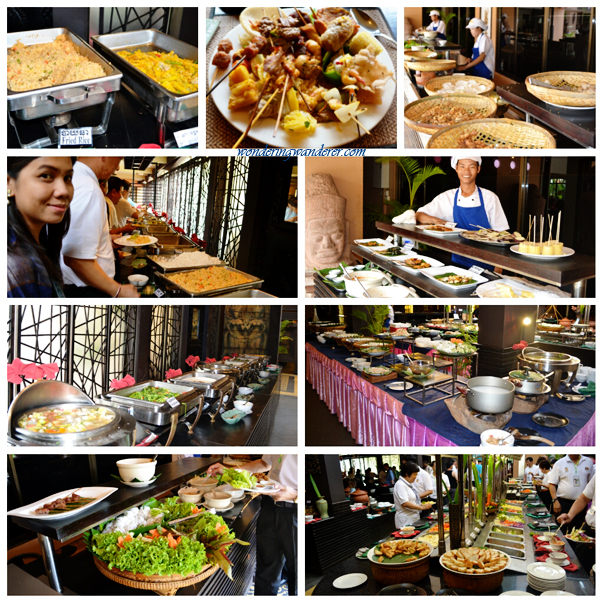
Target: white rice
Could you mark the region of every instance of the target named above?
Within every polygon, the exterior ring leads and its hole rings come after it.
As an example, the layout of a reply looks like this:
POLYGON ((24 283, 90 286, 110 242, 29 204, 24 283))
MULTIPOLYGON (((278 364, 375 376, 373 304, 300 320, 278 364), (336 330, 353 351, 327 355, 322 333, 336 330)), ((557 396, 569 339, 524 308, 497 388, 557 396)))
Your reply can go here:
POLYGON ((165 268, 178 268, 201 267, 205 267, 219 265, 223 262, 219 259, 211 256, 204 252, 198 251, 186 252, 181 254, 167 255, 159 255, 154 257, 154 261, 161 266, 165 268))
POLYGON ((108 524, 104 529, 103 533, 121 532, 123 535, 142 526, 146 526, 159 523, 163 517, 163 512, 156 515, 151 514, 151 508, 145 507, 136 508, 131 509, 108 524))

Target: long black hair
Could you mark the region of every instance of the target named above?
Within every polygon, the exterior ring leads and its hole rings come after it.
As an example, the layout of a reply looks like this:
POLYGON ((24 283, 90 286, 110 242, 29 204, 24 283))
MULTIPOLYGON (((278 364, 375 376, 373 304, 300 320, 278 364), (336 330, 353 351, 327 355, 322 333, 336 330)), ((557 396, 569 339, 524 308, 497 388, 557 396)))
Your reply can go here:
MULTIPOLYGON (((44 266, 51 280, 63 286, 63 280, 60 265, 60 258, 63 239, 69 228, 70 222, 70 208, 67 209, 61 222, 56 224, 45 224, 40 233, 39 244, 35 239, 21 213, 18 209, 13 195, 9 200, 7 215, 7 222, 8 236, 12 232, 16 238, 18 246, 28 255, 36 254, 44 266)), ((16 180, 22 169, 39 157, 7 157, 7 175, 16 180)), ((11 247, 8 243, 7 253, 11 254, 11 247)), ((71 158, 73 163, 75 158, 71 158)))

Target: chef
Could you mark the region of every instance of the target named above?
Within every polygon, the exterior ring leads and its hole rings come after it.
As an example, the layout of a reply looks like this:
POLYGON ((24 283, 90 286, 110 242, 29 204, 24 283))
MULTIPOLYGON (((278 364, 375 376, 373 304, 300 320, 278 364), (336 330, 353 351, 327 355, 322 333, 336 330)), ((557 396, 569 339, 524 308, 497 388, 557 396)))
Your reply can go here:
POLYGON ((395 520, 396 529, 414 524, 420 520, 420 512, 431 509, 432 503, 422 505, 418 492, 413 486, 420 469, 417 464, 412 462, 403 464, 399 478, 394 486, 395 520))
POLYGON ((485 33, 488 27, 481 19, 472 18, 466 27, 471 33, 475 40, 472 52, 472 60, 465 65, 461 65, 456 68, 459 71, 466 71, 471 75, 485 78, 490 80, 493 79, 495 63, 495 55, 492 41, 485 33))
MULTIPOLYGON (((455 154, 451 159, 451 166, 456 170, 460 183, 460 188, 446 191, 440 194, 416 213, 416 220, 418 224, 436 224, 443 225, 448 222, 456 222, 456 227, 466 230, 477 230, 481 228, 489 228, 499 231, 507 230, 509 225, 499 199, 496 194, 488 190, 479 188, 476 184, 476 180, 481 168, 482 160, 480 156, 472 155, 468 153, 455 154)), ((458 256, 453 254, 452 261, 465 267, 477 265, 487 268, 492 268, 478 262, 458 256)))
POLYGON ((425 29, 427 31, 433 31, 437 32, 437 39, 446 40, 445 29, 445 22, 440 18, 440 14, 437 10, 433 10, 429 13, 431 22, 425 29))

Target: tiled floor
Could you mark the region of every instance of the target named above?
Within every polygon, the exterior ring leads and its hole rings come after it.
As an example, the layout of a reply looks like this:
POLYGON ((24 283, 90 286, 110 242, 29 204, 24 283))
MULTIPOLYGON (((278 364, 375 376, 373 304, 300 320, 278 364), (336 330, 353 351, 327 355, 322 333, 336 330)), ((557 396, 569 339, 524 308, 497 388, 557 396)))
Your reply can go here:
MULTIPOLYGON (((291 391, 293 395, 279 394, 279 401, 275 416, 275 420, 273 428, 268 441, 269 446, 297 446, 297 414, 298 402, 296 382, 291 380, 286 391, 291 391)), ((288 376, 294 378, 297 376, 288 376)), ((281 377, 289 377, 285 375, 281 377)))

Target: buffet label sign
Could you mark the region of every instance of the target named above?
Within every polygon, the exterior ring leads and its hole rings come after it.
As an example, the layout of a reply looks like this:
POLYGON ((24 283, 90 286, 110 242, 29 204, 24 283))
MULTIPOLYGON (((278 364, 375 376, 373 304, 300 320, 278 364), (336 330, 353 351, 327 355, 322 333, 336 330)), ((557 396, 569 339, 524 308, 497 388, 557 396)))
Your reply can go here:
POLYGON ((64 129, 66 128, 59 129, 59 140, 58 147, 65 146, 84 146, 82 145, 92 146, 92 127, 82 127, 84 128, 70 129, 64 129))
POLYGON ((198 145, 198 128, 192 128, 173 133, 179 149, 191 145, 198 145))
POLYGON ((471 272, 475 273, 479 275, 483 273, 485 269, 476 265, 474 265, 468 270, 471 272))
POLYGON ((173 408, 179 408, 180 406, 180 402, 174 397, 169 397, 166 402, 173 408))

